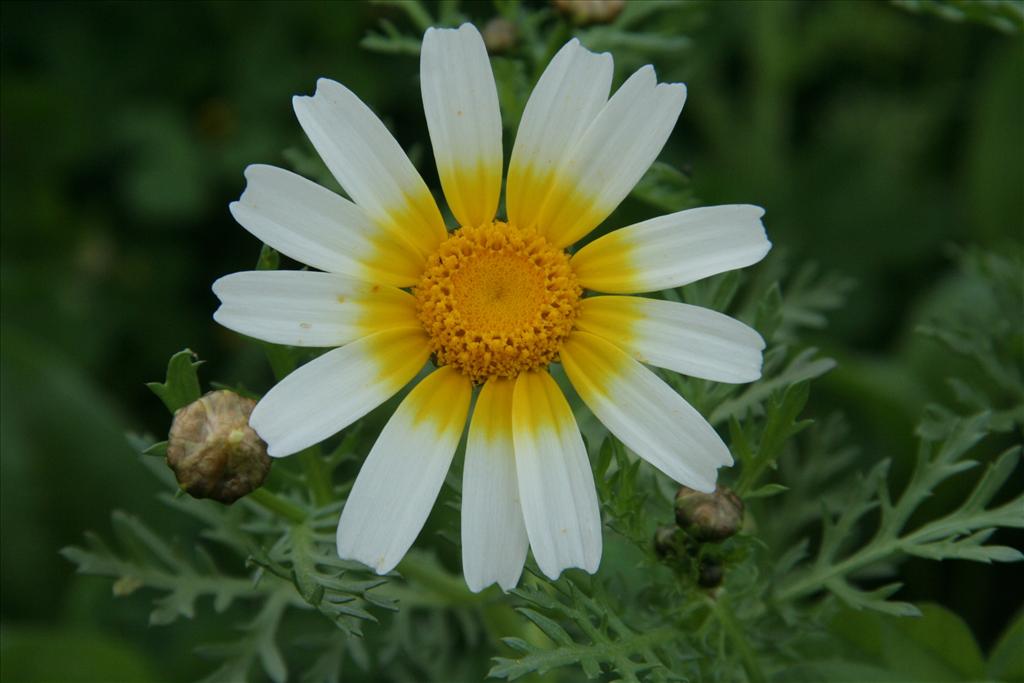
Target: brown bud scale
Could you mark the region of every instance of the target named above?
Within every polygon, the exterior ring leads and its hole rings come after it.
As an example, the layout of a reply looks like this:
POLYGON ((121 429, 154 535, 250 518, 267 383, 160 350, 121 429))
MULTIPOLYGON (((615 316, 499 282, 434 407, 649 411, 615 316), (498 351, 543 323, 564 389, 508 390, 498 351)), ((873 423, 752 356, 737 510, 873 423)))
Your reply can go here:
POLYGON ((719 542, 735 534, 742 526, 744 511, 744 503, 732 490, 720 486, 711 494, 699 492, 684 486, 677 492, 675 504, 677 525, 698 541, 719 542))
POLYGON ((488 52, 492 54, 500 54, 506 52, 514 47, 518 41, 518 29, 514 23, 503 17, 494 17, 486 23, 482 31, 482 36, 488 52))
POLYGON ((170 432, 167 450, 167 462, 182 489, 196 498, 209 498, 228 504, 249 493, 261 485, 269 472, 271 464, 266 445, 247 423, 256 402, 227 390, 219 390, 208 394, 176 411, 170 432))
POLYGON ((580 25, 601 24, 607 24, 615 20, 625 7, 625 0, 552 0, 553 4, 558 11, 567 16, 575 23, 580 25))

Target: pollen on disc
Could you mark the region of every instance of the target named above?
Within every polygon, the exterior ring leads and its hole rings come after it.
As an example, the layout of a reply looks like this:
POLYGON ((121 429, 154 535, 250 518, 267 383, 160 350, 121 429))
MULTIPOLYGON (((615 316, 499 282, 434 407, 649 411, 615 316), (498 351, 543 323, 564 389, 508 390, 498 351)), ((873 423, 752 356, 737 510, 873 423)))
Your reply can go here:
POLYGON ((570 332, 579 309, 581 290, 564 251, 554 247, 533 230, 519 230, 503 222, 496 222, 485 226, 460 228, 449 237, 430 258, 422 279, 414 289, 419 317, 431 340, 431 349, 438 365, 451 365, 479 383, 491 377, 515 377, 521 372, 544 366, 556 359, 562 342, 570 332))

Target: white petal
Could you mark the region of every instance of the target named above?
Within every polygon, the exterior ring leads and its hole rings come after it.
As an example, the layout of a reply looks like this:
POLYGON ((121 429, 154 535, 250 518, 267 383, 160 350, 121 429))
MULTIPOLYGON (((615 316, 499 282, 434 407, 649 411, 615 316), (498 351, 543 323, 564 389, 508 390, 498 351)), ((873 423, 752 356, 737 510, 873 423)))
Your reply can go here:
POLYGON ((363 562, 380 574, 388 573, 398 564, 421 530, 437 497, 461 437, 469 407, 472 385, 467 378, 449 367, 439 369, 420 382, 403 401, 384 428, 362 466, 341 515, 337 531, 337 548, 339 557, 363 562))
POLYGON ((601 519, 592 472, 582 438, 570 408, 560 389, 546 370, 523 373, 517 378, 513 396, 513 429, 517 474, 522 508, 531 548, 541 571, 551 579, 556 579, 565 568, 578 567, 592 574, 598 569, 602 548, 601 519))
POLYGON ((306 271, 252 271, 232 274, 221 278, 214 283, 213 290, 222 303, 213 316, 216 321, 232 330, 267 342, 299 346, 323 347, 340 346, 380 330, 416 326, 416 300, 407 292, 385 285, 373 285, 330 273, 306 271))
POLYGON ((686 87, 681 84, 657 84, 653 67, 645 66, 633 74, 610 99, 574 146, 557 172, 538 219, 538 226, 552 244, 565 247, 583 237, 606 218, 630 192, 661 151, 681 112, 686 96, 686 87))
POLYGON ((296 260, 324 271, 339 273, 360 279, 402 286, 414 285, 422 271, 424 262, 421 255, 407 243, 389 236, 387 232, 374 225, 370 218, 355 204, 308 180, 286 170, 266 165, 250 165, 246 170, 247 187, 238 201, 231 204, 230 209, 236 221, 263 242, 296 260))
POLYGON ((720 382, 740 383, 753 381, 760 378, 764 341, 757 332, 741 322, 721 313, 694 305, 630 296, 598 296, 585 298, 576 322, 576 328, 608 339, 640 362, 693 376, 720 382))
POLYGON ((638 455, 679 483, 704 492, 714 492, 718 466, 731 465, 733 461, 728 449, 714 430, 700 414, 655 374, 609 342, 589 333, 576 331, 570 335, 559 353, 568 378, 584 402, 609 430, 638 455))
POLYGON ((496 582, 507 592, 515 587, 521 575, 528 549, 528 540, 520 502, 513 442, 512 419, 513 380, 489 379, 481 390, 474 408, 467 445, 463 480, 461 537, 464 576, 469 589, 476 592, 496 582))
POLYGON ((431 254, 446 234, 443 220, 427 187, 400 146, 384 125, 358 97, 339 83, 326 79, 319 79, 315 95, 293 97, 293 108, 302 127, 330 170, 350 197, 381 227, 397 238, 406 240, 425 256, 431 254))
POLYGON ((494 220, 500 193, 503 161, 501 122, 496 87, 486 49, 480 34, 472 24, 466 23, 457 29, 427 29, 421 48, 421 87, 424 109, 441 183, 450 208, 460 225, 478 226, 494 220))
POLYGON ((317 443, 346 427, 396 393, 423 367, 429 355, 428 341, 421 329, 408 328, 379 332, 328 352, 294 371, 275 386, 260 400, 250 416, 250 425, 268 445, 268 453, 275 457, 285 456, 317 443))
POLYGON ((765 210, 749 205, 727 205, 692 209, 666 215, 611 232, 587 245, 573 256, 572 265, 582 286, 597 291, 613 293, 632 293, 656 291, 690 283, 712 275, 751 265, 761 260, 771 248, 761 220, 765 210))
POLYGON ((587 50, 574 38, 564 45, 547 66, 532 93, 524 110, 511 157, 508 176, 506 202, 508 217, 513 224, 525 229, 534 225, 551 185, 554 174, 607 101, 613 75, 613 59, 608 53, 595 54, 587 50))

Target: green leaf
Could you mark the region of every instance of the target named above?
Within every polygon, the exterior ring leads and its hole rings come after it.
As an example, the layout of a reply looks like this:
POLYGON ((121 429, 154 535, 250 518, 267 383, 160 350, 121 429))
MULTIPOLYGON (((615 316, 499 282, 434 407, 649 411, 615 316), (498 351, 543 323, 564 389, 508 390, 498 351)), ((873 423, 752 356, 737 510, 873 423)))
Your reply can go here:
POLYGON ((516 610, 535 625, 556 644, 563 645, 572 644, 572 639, 566 630, 553 620, 532 609, 524 607, 521 607, 516 610))
POLYGON ((278 270, 280 263, 280 254, 270 246, 263 244, 257 261, 256 270, 278 270))
POLYGON ((1018 0, 892 0, 894 5, 915 13, 928 14, 947 21, 958 22, 968 21, 983 24, 1007 34, 1015 34, 1024 30, 1024 5, 1018 0))
POLYGON ((642 486, 637 485, 641 464, 639 459, 630 459, 623 444, 610 434, 603 442, 598 455, 595 480, 600 501, 610 518, 609 526, 638 546, 646 550, 650 545, 651 530, 647 525, 643 510, 648 495, 642 486))
POLYGON ((844 580, 837 578, 826 583, 827 587, 849 607, 858 610, 868 609, 897 617, 921 617, 920 609, 912 603, 888 599, 902 588, 902 583, 891 583, 870 591, 865 591, 857 589, 844 580))
POLYGON ((760 498, 766 498, 774 496, 789 490, 788 487, 778 484, 767 484, 747 493, 744 497, 744 500, 750 500, 760 498))
POLYGON ((979 646, 965 623, 958 615, 937 604, 921 604, 921 617, 896 619, 875 613, 845 610, 832 622, 831 631, 850 645, 859 658, 873 664, 881 664, 896 676, 890 680, 909 681, 977 681, 985 677, 985 666, 979 646))
POLYGON ((80 573, 109 577, 118 581, 122 595, 127 595, 142 587, 159 590, 165 594, 154 601, 154 609, 150 616, 150 623, 162 625, 170 623, 181 617, 192 618, 195 612, 195 602, 200 597, 208 595, 225 607, 235 600, 259 595, 260 591, 254 588, 248 579, 223 575, 210 571, 201 570, 182 553, 162 540, 160 536, 137 519, 116 511, 112 518, 114 529, 120 541, 121 551, 114 551, 93 534, 86 534, 86 547, 68 547, 61 550, 61 555, 75 564, 80 573))
POLYGON ((411 36, 404 34, 391 22, 385 19, 380 19, 379 26, 384 34, 369 32, 360 43, 361 47, 371 51, 392 54, 401 54, 411 56, 418 56, 421 48, 421 38, 417 36, 411 36))
POLYGON ((281 620, 291 598, 290 590, 277 583, 280 588, 266 597, 258 614, 248 623, 242 627, 243 635, 236 641, 201 646, 196 653, 225 660, 219 668, 203 679, 202 683, 232 683, 250 680, 249 672, 258 661, 264 673, 275 683, 284 683, 288 677, 286 665, 276 641, 281 620))
POLYGON ((43 628, 10 623, 5 625, 0 650, 3 662, 3 680, 24 683, 93 683, 97 681, 130 681, 137 683, 162 680, 166 675, 166 671, 158 675, 152 668, 152 662, 131 642, 118 636, 97 633, 95 628, 70 629, 54 626, 43 628))
POLYGON ((525 64, 520 60, 498 57, 491 59, 502 116, 502 123, 507 132, 513 132, 518 129, 518 125, 530 91, 530 84, 527 76, 525 64))
POLYGON ((766 292, 759 303, 757 308, 754 326, 767 339, 774 339, 777 331, 783 322, 783 314, 784 304, 781 289, 777 281, 766 292))
POLYGON ((761 453, 760 457, 774 460, 777 456, 783 445, 788 439, 811 424, 809 421, 796 421, 799 415, 805 407, 809 397, 809 382, 804 381, 793 385, 787 388, 780 399, 774 399, 769 402, 767 422, 760 446, 761 453))
POLYGON ((201 390, 196 369, 202 362, 197 360, 197 356, 189 349, 185 349, 171 356, 168 364, 166 381, 162 383, 151 382, 146 385, 150 390, 160 398, 171 413, 175 413, 178 409, 200 398, 201 390))
POLYGON ((633 190, 632 195, 662 210, 672 212, 683 210, 696 206, 696 200, 691 187, 689 177, 677 169, 663 162, 655 162, 637 184, 633 190))
MULTIPOLYGON (((713 425, 717 425, 733 417, 741 419, 777 390, 786 388, 793 384, 814 379, 833 369, 836 364, 833 359, 817 357, 817 348, 806 348, 797 353, 781 371, 771 377, 767 377, 746 387, 739 395, 724 401, 713 410, 708 421, 713 425)), ((770 349, 765 357, 766 368, 773 361, 781 360, 770 349)))
POLYGON ((542 646, 514 637, 502 638, 504 644, 524 655, 517 658, 496 657, 488 676, 512 680, 531 673, 542 675, 556 668, 574 665, 580 665, 588 679, 600 676, 603 667, 617 675, 619 680, 636 682, 648 674, 659 680, 679 679, 675 672, 667 669, 657 650, 674 646, 680 635, 672 628, 637 631, 627 626, 618 615, 608 596, 601 594, 588 595, 568 578, 563 578, 554 586, 542 585, 517 589, 514 593, 532 606, 516 608, 518 612, 553 640, 552 646, 542 646), (574 637, 562 624, 570 624, 579 636, 574 637))
MULTIPOLYGON (((790 438, 812 424, 809 420, 798 421, 797 418, 804 408, 809 398, 809 382, 803 381, 788 387, 781 395, 772 395, 767 408, 767 417, 765 427, 756 451, 745 458, 741 457, 743 468, 740 481, 736 488, 737 493, 742 497, 747 496, 748 491, 757 483, 767 469, 774 467, 785 445, 790 438)), ((736 443, 745 449, 750 449, 743 439, 738 439, 736 443)), ((734 438, 743 433, 734 426, 733 431, 734 438)))
POLYGON ((893 584, 873 591, 862 591, 852 585, 850 579, 873 569, 878 569, 897 555, 913 555, 935 560, 962 559, 983 562, 1007 562, 1024 560, 1024 555, 1014 548, 983 544, 999 527, 1024 527, 1024 494, 992 509, 984 507, 1012 472, 1019 458, 1017 447, 1006 451, 979 481, 973 492, 959 508, 939 518, 919 524, 910 530, 906 528, 920 506, 942 482, 975 466, 976 462, 965 459, 966 454, 988 433, 989 415, 984 413, 964 418, 952 417, 943 409, 932 409, 927 413, 918 430, 921 441, 915 466, 909 481, 895 501, 886 483, 888 460, 881 461, 847 493, 836 512, 825 515, 819 552, 812 566, 794 572, 782 580, 777 588, 777 598, 782 602, 808 596, 824 589, 832 592, 850 606, 859 609, 865 608, 898 615, 913 613, 906 603, 890 602, 886 599, 899 587, 893 584), (879 513, 878 526, 868 542, 851 550, 847 548, 864 516, 877 509, 879 513))
POLYGON ((168 443, 166 440, 155 443, 141 451, 142 455, 161 457, 166 457, 168 443))
POLYGON ((405 12, 414 25, 418 32, 422 34, 429 28, 434 25, 434 20, 420 0, 375 0, 375 4, 387 7, 391 7, 405 12))
POLYGON ((1023 609, 1007 627, 997 642, 990 655, 987 666, 987 675, 989 679, 1014 683, 1024 682, 1024 630, 1024 611, 1023 609))

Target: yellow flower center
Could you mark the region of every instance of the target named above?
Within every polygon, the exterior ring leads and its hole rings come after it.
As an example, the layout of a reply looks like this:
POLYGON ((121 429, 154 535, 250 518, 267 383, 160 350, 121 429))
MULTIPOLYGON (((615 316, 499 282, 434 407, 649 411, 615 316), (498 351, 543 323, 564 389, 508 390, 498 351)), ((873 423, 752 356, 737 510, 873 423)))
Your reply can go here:
POLYGON ((502 221, 478 227, 463 227, 449 235, 429 259, 423 277, 414 290, 419 318, 430 338, 431 349, 438 365, 451 365, 478 384, 492 377, 512 378, 525 371, 544 366, 556 359, 560 346, 571 330, 579 308, 582 291, 570 266, 567 254, 549 243, 534 230, 520 230, 502 221))

